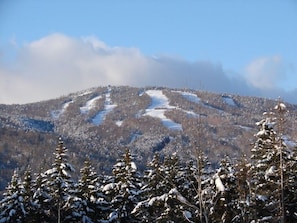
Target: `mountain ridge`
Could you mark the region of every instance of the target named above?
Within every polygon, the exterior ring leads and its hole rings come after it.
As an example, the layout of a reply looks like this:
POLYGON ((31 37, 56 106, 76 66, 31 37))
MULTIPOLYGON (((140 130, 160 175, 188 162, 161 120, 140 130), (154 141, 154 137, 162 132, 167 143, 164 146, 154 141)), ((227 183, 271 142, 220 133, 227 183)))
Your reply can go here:
MULTIPOLYGON (((201 149, 211 158, 213 163, 226 154, 230 155, 235 158, 244 153, 249 153, 253 137, 257 130, 255 123, 262 119, 263 112, 272 110, 277 101, 262 98, 216 93, 186 89, 177 89, 161 87, 154 87, 140 88, 125 86, 107 86, 88 89, 50 100, 22 105, 0 105, 0 153, 1 169, 0 176, 2 184, 0 186, 2 190, 9 179, 14 168, 26 169, 29 165, 31 169, 46 168, 50 165, 57 138, 62 136, 70 152, 70 160, 79 167, 88 156, 99 172, 109 172, 112 165, 128 147, 136 156, 140 165, 145 166, 155 151, 165 155, 176 152, 183 157, 193 156, 195 148, 201 149)), ((287 118, 287 130, 296 142, 297 132, 293 127, 296 123, 297 105, 286 104, 289 111, 287 118)))

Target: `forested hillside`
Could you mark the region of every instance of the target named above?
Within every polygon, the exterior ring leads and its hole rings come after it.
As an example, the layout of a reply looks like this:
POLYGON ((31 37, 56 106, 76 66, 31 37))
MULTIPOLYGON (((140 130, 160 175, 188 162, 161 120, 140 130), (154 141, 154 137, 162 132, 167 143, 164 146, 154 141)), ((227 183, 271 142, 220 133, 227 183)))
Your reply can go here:
MULTIPOLYGON (((196 148, 198 148, 207 156, 212 167, 216 168, 223 157, 227 154, 233 161, 246 153, 249 157, 254 134, 258 131, 255 123, 262 119, 263 112, 270 111, 278 101, 261 98, 222 94, 186 89, 152 88, 136 88, 124 86, 116 87, 108 86, 94 88, 60 97, 56 99, 29 104, 19 105, 0 105, 0 188, 2 192, 10 180, 14 170, 18 169, 22 176, 28 167, 34 172, 42 171, 50 168, 54 160, 52 154, 55 147, 57 138, 62 137, 69 150, 69 160, 76 169, 81 169, 87 156, 98 173, 111 175, 112 167, 128 148, 135 156, 135 161, 140 171, 144 171, 156 152, 158 152, 162 158, 176 153, 183 163, 196 156, 196 148)), ((290 135, 290 141, 297 141, 296 118, 297 106, 286 103, 287 111, 284 135, 290 135)), ((77 180, 80 176, 76 171, 72 176, 77 180)))
POLYGON ((215 168, 211 164, 207 155, 197 143, 191 155, 186 161, 176 152, 165 156, 156 151, 142 172, 138 169, 136 162, 137 158, 127 149, 123 151, 121 157, 112 166, 111 175, 96 171, 89 157, 85 158, 78 179, 72 177, 76 167, 69 162, 69 152, 60 137, 53 157, 51 167, 45 170, 40 168, 38 172, 33 172, 31 168, 27 167, 22 177, 20 171, 16 169, 13 174, 0 203, 0 222, 149 222, 226 222, 230 223, 249 222, 297 222, 297 143, 291 140, 286 128, 288 120, 288 110, 284 103, 278 101, 274 109, 263 114, 262 118, 256 124, 258 129, 253 137, 249 155, 242 155, 236 159, 232 159, 227 155, 221 158, 215 168))

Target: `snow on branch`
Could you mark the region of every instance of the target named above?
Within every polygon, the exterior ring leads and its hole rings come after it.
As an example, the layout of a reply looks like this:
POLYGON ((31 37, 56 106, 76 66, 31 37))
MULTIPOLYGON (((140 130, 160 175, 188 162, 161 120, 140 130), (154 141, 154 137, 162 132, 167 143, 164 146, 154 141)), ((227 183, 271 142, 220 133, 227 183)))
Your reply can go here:
POLYGON ((220 192, 224 192, 225 190, 225 188, 218 174, 215 174, 214 179, 215 177, 215 181, 216 189, 220 192))

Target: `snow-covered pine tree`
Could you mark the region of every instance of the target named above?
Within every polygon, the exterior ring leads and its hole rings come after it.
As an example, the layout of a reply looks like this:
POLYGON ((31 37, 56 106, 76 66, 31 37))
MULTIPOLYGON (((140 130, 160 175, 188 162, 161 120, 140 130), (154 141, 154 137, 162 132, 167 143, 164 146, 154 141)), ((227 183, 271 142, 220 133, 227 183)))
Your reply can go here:
POLYGON ((73 209, 80 213, 80 221, 83 223, 92 222, 96 222, 100 219, 106 219, 107 215, 106 211, 108 203, 106 201, 105 197, 101 191, 99 190, 100 186, 98 182, 98 176, 94 169, 91 165, 89 158, 84 163, 83 167, 80 171, 81 175, 77 187, 76 195, 78 198, 73 209))
MULTIPOLYGON (((145 181, 145 184, 143 188, 146 196, 136 207, 132 212, 135 213, 139 216, 141 216, 141 222, 188 222, 194 219, 193 214, 197 208, 192 204, 188 200, 179 190, 183 190, 184 193, 189 192, 190 188, 189 181, 184 179, 187 177, 184 174, 179 158, 175 153, 172 156, 166 157, 162 165, 157 154, 149 165, 150 169, 146 173, 144 177, 145 181), (182 188, 183 186, 188 187, 188 189, 182 188)), ((186 195, 192 194, 190 193, 186 195)))
POLYGON ((52 198, 50 194, 50 190, 47 186, 48 180, 48 178, 44 173, 40 171, 39 173, 35 174, 36 178, 35 180, 34 187, 33 202, 36 208, 34 215, 34 218, 39 220, 37 221, 42 222, 50 222, 51 218, 50 211, 52 205, 51 200, 52 202, 52 198))
POLYGON ((278 171, 279 169, 279 157, 278 150, 277 135, 274 129, 275 123, 275 118, 273 112, 265 113, 263 114, 267 116, 255 125, 259 126, 259 130, 256 136, 257 139, 251 151, 252 156, 251 157, 252 162, 251 171, 251 184, 252 194, 251 205, 253 209, 252 215, 252 219, 257 222, 258 221, 275 222, 279 221, 279 204, 280 200, 279 193, 279 189, 280 179, 278 171))
POLYGON ((224 223, 239 222, 237 218, 238 218, 239 212, 237 204, 236 204, 239 196, 237 192, 237 181, 236 181, 234 165, 232 163, 231 159, 227 155, 221 160, 219 168, 216 171, 214 177, 215 189, 216 193, 214 197, 214 204, 211 215, 211 222, 215 223, 216 222, 224 223))
POLYGON ((6 190, 3 195, 4 197, 0 202, 0 223, 18 223, 25 222, 24 220, 27 214, 24 203, 24 189, 22 184, 17 170, 15 170, 12 176, 11 180, 6 189, 6 190))
POLYGON ((104 191, 110 196, 109 199, 111 207, 111 212, 108 220, 111 222, 129 222, 131 223, 140 221, 131 213, 139 201, 139 197, 141 186, 142 180, 132 156, 129 150, 127 149, 125 154, 122 159, 118 160, 118 162, 114 165, 112 170, 114 178, 114 182, 107 192, 107 190, 104 191))
POLYGON ((67 202, 73 195, 73 189, 74 183, 71 178, 70 172, 75 171, 71 164, 69 164, 67 159, 68 157, 67 153, 68 151, 63 142, 60 136, 58 143, 58 145, 54 154, 55 155, 55 159, 51 169, 48 170, 44 173, 48 176, 48 180, 46 186, 49 190, 49 193, 51 197, 51 201, 52 206, 50 208, 50 213, 51 221, 55 222, 73 222, 72 216, 72 212, 71 207, 67 205, 69 203, 67 202))
POLYGON ((178 190, 184 198, 186 198, 187 202, 183 204, 183 212, 185 220, 191 222, 199 222, 198 208, 197 203, 197 194, 198 190, 197 175, 197 168, 196 164, 194 160, 190 160, 184 165, 182 165, 181 170, 179 176, 177 180, 178 188, 178 190))
MULTIPOLYGON (((106 217, 100 221, 98 222, 110 222, 114 219, 110 217, 115 213, 115 212, 111 203, 116 195, 117 191, 116 188, 115 179, 114 175, 100 175, 98 180, 99 184, 99 189, 98 187, 99 193, 102 193, 102 197, 104 197, 103 203, 102 205, 104 213, 102 214, 106 217), (104 203, 106 203, 106 207, 105 205, 104 203)), ((118 216, 112 216, 115 218, 118 216)))
POLYGON ((150 199, 154 197, 159 196, 165 193, 164 188, 160 188, 160 186, 164 186, 165 185, 160 185, 160 183, 163 179, 162 175, 160 172, 160 168, 162 164, 161 159, 159 153, 155 153, 151 162, 148 163, 146 171, 144 172, 143 181, 143 185, 140 191, 140 197, 141 197, 140 201, 136 206, 133 211, 133 212, 136 216, 140 216, 140 222, 154 222, 156 218, 156 216, 160 216, 156 212, 162 211, 160 209, 153 206, 149 204, 150 199))
POLYGON ((287 112, 286 106, 279 99, 277 104, 274 109, 276 112, 276 121, 278 133, 277 134, 278 151, 279 161, 278 171, 279 177, 279 217, 280 223, 284 223, 285 221, 285 209, 284 190, 284 184, 285 184, 284 180, 285 167, 284 162, 286 158, 284 153, 286 149, 286 145, 283 138, 284 134, 285 113, 287 112))
POLYGON ((31 169, 28 168, 25 172, 23 182, 23 194, 24 204, 24 208, 27 214, 26 215, 23 222, 28 222, 32 223, 35 222, 39 222, 41 221, 37 218, 36 218, 35 214, 38 208, 38 205, 35 203, 34 202, 33 196, 35 192, 34 181, 32 177, 32 174, 31 169))
POLYGON ((154 209, 155 222, 182 222, 182 219, 184 219, 179 200, 177 198, 179 195, 178 189, 177 180, 180 170, 180 162, 179 157, 175 154, 170 155, 172 156, 165 157, 163 165, 160 166, 159 173, 161 178, 157 186, 159 190, 155 196, 151 197, 148 204, 154 209))
POLYGON ((77 191, 76 193, 79 199, 81 200, 79 209, 81 214, 82 222, 85 223, 90 222, 95 222, 95 217, 97 212, 96 207, 97 195, 96 191, 97 187, 97 175, 93 168, 92 169, 90 161, 89 159, 84 162, 84 167, 80 170, 81 176, 78 183, 77 191))
POLYGON ((286 106, 279 100, 277 105, 274 107, 275 112, 266 113, 266 117, 256 124, 260 127, 260 131, 256 134, 257 140, 252 151, 252 163, 251 170, 253 195, 252 198, 254 208, 254 220, 264 220, 268 222, 292 222, 296 221, 296 197, 295 193, 296 183, 296 178, 294 173, 296 166, 296 153, 294 152, 294 148, 289 148, 286 143, 285 128, 285 114, 288 112, 286 106))

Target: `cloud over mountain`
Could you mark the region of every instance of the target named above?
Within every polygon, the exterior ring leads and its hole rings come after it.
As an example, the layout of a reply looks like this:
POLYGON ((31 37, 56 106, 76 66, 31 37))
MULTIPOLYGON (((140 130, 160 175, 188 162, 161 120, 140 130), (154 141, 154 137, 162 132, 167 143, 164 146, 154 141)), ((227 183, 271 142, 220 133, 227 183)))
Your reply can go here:
POLYGON ((248 82, 249 83, 255 87, 261 89, 271 89, 275 88, 275 87, 279 81, 285 78, 286 74, 285 68, 283 64, 282 59, 280 56, 273 56, 271 57, 265 57, 259 58, 253 61, 248 65, 246 69, 246 74, 247 72, 246 78, 248 82))
POLYGON ((277 87, 277 82, 283 73, 281 57, 261 58, 251 63, 246 70, 246 76, 238 75, 232 78, 226 73, 221 65, 206 61, 187 62, 181 58, 166 56, 151 57, 144 55, 138 48, 116 47, 111 47, 93 36, 76 39, 56 33, 15 48, 15 56, 7 62, 3 51, 0 60, 0 103, 21 103, 32 102, 52 98, 91 87, 109 85, 128 85, 140 87, 150 86, 183 87, 219 92, 224 92, 248 95, 254 95, 274 97, 276 92, 286 100, 292 92, 286 92, 277 87))

